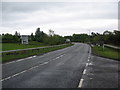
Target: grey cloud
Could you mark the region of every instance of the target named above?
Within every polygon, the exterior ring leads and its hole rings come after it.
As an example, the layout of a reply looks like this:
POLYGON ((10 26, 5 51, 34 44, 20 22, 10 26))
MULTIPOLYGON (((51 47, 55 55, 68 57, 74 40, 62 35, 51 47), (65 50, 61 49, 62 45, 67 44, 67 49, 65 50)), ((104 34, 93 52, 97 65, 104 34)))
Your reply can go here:
MULTIPOLYGON (((34 2, 35 3, 31 2, 3 2, 2 10, 3 14, 3 26, 6 27, 13 27, 21 25, 23 28, 27 28, 33 26, 39 25, 54 24, 54 23, 58 24, 65 23, 67 26, 67 23, 72 22, 76 22, 91 19, 91 20, 98 19, 117 19, 117 4, 116 2, 110 3, 94 3, 90 2, 84 3, 86 2, 76 3, 60 3, 52 2, 48 3, 38 2, 40 3, 34 2)), ((72 33, 74 31, 68 31, 72 33)), ((76 31, 78 30, 80 29, 76 29, 76 31)), ((70 29, 68 30, 73 30, 71 29, 70 29)), ((93 24, 95 24, 94 22, 93 24)), ((64 29, 66 29, 65 27, 64 29)))

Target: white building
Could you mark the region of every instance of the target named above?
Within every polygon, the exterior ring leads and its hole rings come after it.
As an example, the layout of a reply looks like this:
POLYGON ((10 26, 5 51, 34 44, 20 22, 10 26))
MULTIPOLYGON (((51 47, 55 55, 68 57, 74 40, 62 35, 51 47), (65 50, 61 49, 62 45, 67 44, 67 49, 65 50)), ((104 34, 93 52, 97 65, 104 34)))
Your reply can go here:
POLYGON ((66 42, 71 42, 70 39, 66 39, 66 42))
POLYGON ((49 36, 54 36, 54 31, 50 29, 49 32, 49 36))
POLYGON ((21 35, 21 43, 24 44, 28 44, 28 35, 21 35))

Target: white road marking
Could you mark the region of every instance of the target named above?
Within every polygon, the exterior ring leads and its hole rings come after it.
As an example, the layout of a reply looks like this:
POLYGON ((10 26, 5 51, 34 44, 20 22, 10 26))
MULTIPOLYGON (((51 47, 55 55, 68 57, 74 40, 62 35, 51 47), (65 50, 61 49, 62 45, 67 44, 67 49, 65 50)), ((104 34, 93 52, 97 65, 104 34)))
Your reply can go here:
POLYGON ((33 56, 33 57, 37 57, 35 56, 37 55, 33 56))
POLYGON ((16 61, 13 61, 9 62, 4 64, 10 64, 15 62, 16 61))
POLYGON ((79 84, 78 88, 81 88, 83 83, 84 79, 81 79, 79 84))
POLYGON ((21 72, 8 77, 1 80, 2 81, 4 81, 16 76, 17 76, 27 71, 28 70, 25 70, 21 72))
POLYGON ((40 65, 44 65, 48 63, 49 62, 44 62, 44 63, 40 65))
POLYGON ((56 59, 57 59, 61 57, 56 57, 56 59))
POLYGON ((32 56, 25 59, 29 59, 34 58, 32 56))
POLYGON ((12 77, 7 77, 7 78, 0 80, 2 81, 6 80, 11 78, 12 77))
POLYGON ((88 63, 90 61, 88 58, 88 63))
MULTIPOLYGON (((64 55, 61 55, 55 58, 55 60, 60 58, 64 56, 66 54, 62 54, 64 55)), ((54 60, 54 59, 53 58, 53 60, 54 60)))
POLYGON ((23 71, 15 74, 6 78, 5 78, 0 81, 4 81, 16 76, 17 76, 28 71, 36 68, 40 66, 39 65, 44 65, 48 63, 49 62, 45 62, 43 63, 38 65, 30 68, 23 71))
MULTIPOLYGON (((32 56, 25 58, 13 61, 5 63, 4 65, 11 64, 12 63, 19 62, 24 60, 33 58, 34 57, 38 57, 35 55, 33 56, 32 56)), ((60 56, 55 59, 57 59, 65 55, 65 54, 61 55, 60 56)), ((41 57, 42 57, 42 56, 41 55, 41 57)))
POLYGON ((86 68, 88 65, 88 63, 86 63, 86 68))
MULTIPOLYGON (((0 81, 4 81, 14 77, 19 75, 23 73, 36 68, 40 66, 40 65, 44 65, 50 62, 44 62, 44 63, 34 66, 21 72, 15 74, 6 78, 0 80, 0 81)), ((9 62, 10 63, 5 63, 7 64, 15 62, 18 62, 26 59, 18 59, 20 60, 9 62)), ((55 60, 63 56, 65 56, 63 55, 65 54, 61 55, 55 59, 52 60, 55 60)), ((28 59, 29 59, 33 57, 37 57, 36 56, 32 56, 32 57, 25 58, 28 59)), ((63 62, 63 64, 64 64, 64 63, 63 62)))
POLYGON ((86 69, 84 69, 83 74, 86 74, 86 69))
POLYGON ((87 64, 90 65, 94 65, 91 63, 87 64))
POLYGON ((23 61, 24 60, 34 58, 32 57, 28 57, 26 58, 17 60, 9 62, 4 64, 5 65, 17 62, 23 61))
POLYGON ((20 59, 15 62, 18 62, 23 60, 25 59, 20 59))
POLYGON ((62 54, 62 55, 59 56, 62 57, 66 54, 62 54))
MULTIPOLYGON (((84 80, 83 77, 80 81, 79 86, 78 84, 78 88, 81 88, 84 80)), ((91 47, 90 50, 88 57, 88 62, 90 61, 90 60, 91 54, 90 56, 91 52, 91 47)), ((86 63, 86 64, 85 68, 88 66, 88 65, 92 65, 92 63, 90 63, 86 63)), ((87 70, 85 69, 84 70, 83 73, 82 78, 84 74, 85 75, 87 70)))

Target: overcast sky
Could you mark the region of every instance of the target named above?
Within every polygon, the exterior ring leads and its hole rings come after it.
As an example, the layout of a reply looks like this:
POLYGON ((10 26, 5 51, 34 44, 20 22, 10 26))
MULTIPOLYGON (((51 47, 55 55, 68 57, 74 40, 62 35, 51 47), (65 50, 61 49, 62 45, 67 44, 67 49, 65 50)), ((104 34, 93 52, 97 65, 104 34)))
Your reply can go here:
POLYGON ((89 33, 89 31, 93 32, 97 32, 101 33, 105 31, 106 30, 117 30, 118 28, 118 2, 73 2, 75 3, 67 2, 2 2, 2 27, 0 27, 0 31, 3 33, 9 33, 14 34, 16 30, 17 31, 20 32, 21 35, 30 35, 33 31, 33 34, 36 30, 36 28, 40 27, 41 31, 43 31, 48 34, 48 30, 51 29, 55 31, 55 33, 63 36, 67 35, 71 35, 75 33, 77 34, 84 33, 89 33))

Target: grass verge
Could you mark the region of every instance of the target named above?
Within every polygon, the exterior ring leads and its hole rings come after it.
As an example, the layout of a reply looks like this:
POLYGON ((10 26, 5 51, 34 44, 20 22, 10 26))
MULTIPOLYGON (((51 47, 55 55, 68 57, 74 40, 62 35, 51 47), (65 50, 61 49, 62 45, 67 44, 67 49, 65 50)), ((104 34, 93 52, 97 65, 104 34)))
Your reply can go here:
POLYGON ((16 43, 0 43, 1 46, 2 44, 2 51, 12 50, 21 49, 32 48, 39 47, 48 46, 44 44, 39 42, 29 42, 29 44, 28 45, 16 43))
POLYGON ((40 55, 48 52, 53 51, 64 48, 74 45, 72 44, 65 44, 67 45, 55 46, 57 47, 43 48, 33 50, 21 51, 14 52, 6 53, 2 53, 2 63, 9 62, 10 61, 19 59, 31 56, 36 55, 40 55))
POLYGON ((120 51, 118 50, 117 50, 111 48, 105 47, 103 51, 103 48, 100 46, 96 46, 92 47, 92 53, 99 56, 112 59, 119 60, 120 60, 119 54, 120 56, 120 51))

